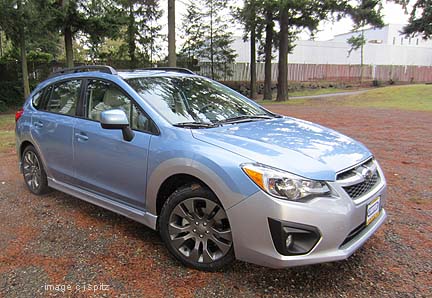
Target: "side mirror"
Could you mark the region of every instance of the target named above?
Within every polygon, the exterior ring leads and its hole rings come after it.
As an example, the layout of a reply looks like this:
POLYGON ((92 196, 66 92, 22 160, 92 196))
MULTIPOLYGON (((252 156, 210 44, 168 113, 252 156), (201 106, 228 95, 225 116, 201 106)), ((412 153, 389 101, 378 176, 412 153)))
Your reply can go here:
POLYGON ((134 138, 134 133, 130 127, 128 119, 124 111, 117 109, 112 109, 114 110, 109 110, 101 112, 100 119, 101 127, 105 129, 122 129, 123 139, 126 141, 130 141, 134 138))

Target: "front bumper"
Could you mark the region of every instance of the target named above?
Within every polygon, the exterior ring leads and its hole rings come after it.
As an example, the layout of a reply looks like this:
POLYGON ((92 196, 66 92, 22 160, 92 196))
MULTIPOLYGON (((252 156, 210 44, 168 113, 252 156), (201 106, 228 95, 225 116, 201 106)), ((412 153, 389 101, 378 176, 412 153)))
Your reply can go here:
POLYGON ((355 202, 344 192, 337 188, 332 188, 338 192, 337 197, 327 198, 316 198, 308 202, 303 203, 287 201, 275 198, 265 193, 260 191, 227 210, 233 236, 234 248, 237 259, 256 264, 273 268, 281 268, 342 260, 348 258, 370 238, 383 223, 386 217, 386 212, 383 207, 386 199, 386 187, 384 179, 377 188, 362 198, 361 202, 355 202), (269 218, 277 220, 291 222, 314 227, 318 230, 321 236, 316 245, 306 254, 289 256, 280 254, 275 247, 269 227, 269 218), (366 206, 379 195, 381 199, 381 208, 379 216, 372 222, 353 235, 353 231, 365 224, 366 218, 366 206))

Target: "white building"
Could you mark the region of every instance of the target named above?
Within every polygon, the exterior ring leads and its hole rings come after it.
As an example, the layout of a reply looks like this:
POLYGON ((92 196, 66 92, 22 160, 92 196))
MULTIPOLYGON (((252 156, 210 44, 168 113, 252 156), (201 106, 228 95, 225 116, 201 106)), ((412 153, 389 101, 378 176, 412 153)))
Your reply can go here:
MULTIPOLYGON (((432 40, 425 40, 417 36, 408 38, 400 33, 404 25, 390 24, 378 29, 366 29, 364 33, 367 43, 364 47, 364 63, 372 65, 407 65, 432 66, 432 40)), ((288 56, 289 63, 313 64, 360 64, 360 49, 352 52, 348 55, 350 47, 347 41, 351 36, 360 34, 360 32, 352 32, 338 35, 334 39, 326 41, 301 40, 297 41, 293 53, 288 56)), ((233 45, 238 55, 236 62, 250 62, 250 52, 249 42, 244 42, 241 38, 237 38, 233 45)), ((274 62, 277 62, 277 53, 275 53, 275 58, 274 62)))
MULTIPOLYGON (((427 47, 432 47, 432 40, 424 40, 421 36, 407 37, 401 33, 405 25, 401 24, 389 24, 381 28, 374 29, 372 28, 364 30, 364 35, 367 41, 370 43, 400 46, 427 47)), ((351 32, 337 35, 330 41, 335 42, 346 42, 350 37, 355 36, 361 34, 361 31, 351 32)))

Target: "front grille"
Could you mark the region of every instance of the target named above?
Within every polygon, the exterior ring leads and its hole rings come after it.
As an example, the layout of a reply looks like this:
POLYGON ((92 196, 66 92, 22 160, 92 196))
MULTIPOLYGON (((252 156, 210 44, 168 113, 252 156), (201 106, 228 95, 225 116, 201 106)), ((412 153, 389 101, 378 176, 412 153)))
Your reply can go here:
POLYGON ((375 172, 372 177, 368 178, 367 178, 362 182, 354 185, 348 186, 343 188, 353 200, 357 198, 360 197, 370 191, 379 181, 379 177, 378 172, 375 172))
POLYGON ((349 233, 349 234, 340 246, 341 247, 343 246, 352 240, 360 233, 366 228, 366 223, 363 223, 360 225, 349 233))
POLYGON ((339 173, 337 177, 337 181, 345 191, 352 199, 356 199, 364 195, 374 188, 380 181, 380 178, 376 163, 373 159, 369 159, 369 160, 358 166, 345 172, 339 173))

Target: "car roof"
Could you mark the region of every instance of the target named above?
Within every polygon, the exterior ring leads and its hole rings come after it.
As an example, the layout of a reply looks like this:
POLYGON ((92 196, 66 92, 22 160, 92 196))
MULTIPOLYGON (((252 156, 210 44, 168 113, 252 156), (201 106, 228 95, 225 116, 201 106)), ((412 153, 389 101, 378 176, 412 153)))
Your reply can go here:
POLYGON ((48 85, 67 79, 81 78, 85 78, 89 77, 105 79, 116 81, 116 82, 121 84, 121 81, 134 78, 151 77, 159 77, 163 76, 168 77, 189 77, 200 76, 188 69, 175 67, 169 67, 149 68, 143 69, 121 70, 118 71, 109 66, 103 65, 83 65, 83 66, 61 69, 52 73, 47 79, 43 81, 35 88, 34 92, 37 92, 48 85))
POLYGON ((101 73, 111 75, 118 75, 124 79, 136 77, 145 77, 150 76, 161 75, 178 76, 178 74, 195 75, 195 73, 190 70, 185 68, 175 67, 167 67, 149 68, 118 71, 111 66, 103 65, 83 65, 75 67, 62 69, 56 71, 51 74, 49 78, 63 77, 68 75, 75 74, 79 74, 84 73, 88 75, 90 74, 95 75, 94 73, 101 73))
POLYGON ((158 77, 162 76, 177 77, 186 77, 195 76, 197 75, 190 73, 192 74, 182 72, 178 72, 169 70, 159 70, 157 69, 147 70, 143 69, 145 70, 123 70, 118 72, 117 74, 122 78, 126 80, 127 79, 146 77, 158 77))

